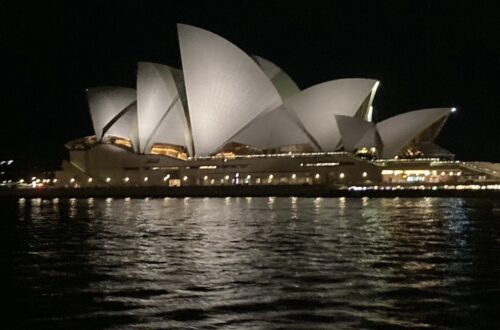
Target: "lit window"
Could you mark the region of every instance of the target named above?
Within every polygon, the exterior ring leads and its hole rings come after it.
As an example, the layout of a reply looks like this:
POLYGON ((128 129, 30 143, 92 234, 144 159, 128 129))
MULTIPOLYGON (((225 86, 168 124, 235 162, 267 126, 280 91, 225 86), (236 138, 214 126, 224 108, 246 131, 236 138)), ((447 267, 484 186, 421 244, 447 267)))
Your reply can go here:
POLYGON ((226 181, 227 180, 229 179, 229 175, 227 175, 224 177, 226 181))
POLYGON ((249 180, 251 177, 250 173, 249 176, 248 174, 246 178, 249 180))
POLYGON ((292 174, 292 179, 296 180, 294 179, 296 179, 296 174, 292 174))
POLYGON ((205 182, 208 178, 208 176, 204 176, 204 177, 205 182))
POLYGON ((269 176, 269 180, 272 180, 274 178, 273 174, 270 174, 269 176))

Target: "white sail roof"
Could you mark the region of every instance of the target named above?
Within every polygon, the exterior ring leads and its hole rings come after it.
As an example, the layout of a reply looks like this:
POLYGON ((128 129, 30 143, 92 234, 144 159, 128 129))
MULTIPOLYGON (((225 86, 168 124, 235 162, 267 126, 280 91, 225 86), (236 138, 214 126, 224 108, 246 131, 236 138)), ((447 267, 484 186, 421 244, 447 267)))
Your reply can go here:
POLYGON ((363 147, 377 147, 377 132, 375 124, 360 118, 352 117, 341 115, 335 115, 335 117, 342 140, 342 144, 345 150, 352 152, 356 149, 363 147))
POLYGON ((253 56, 253 58, 259 65, 264 72, 272 82, 278 92, 283 100, 285 100, 294 95, 299 93, 301 91, 297 85, 288 74, 275 64, 259 56, 253 56))
POLYGON ((391 158, 397 155, 403 147, 407 146, 414 138, 440 120, 448 116, 451 112, 453 108, 433 108, 427 109, 413 111, 391 117, 381 122, 377 123, 377 129, 384 147, 382 153, 382 157, 387 158, 391 158))
POLYGON ((98 87, 94 88, 90 88, 86 90, 93 125, 96 136, 98 140, 101 140, 103 136, 103 130, 110 121, 122 111, 130 105, 136 100, 136 93, 134 89, 121 87, 98 87))
POLYGON ((231 141, 256 147, 262 149, 268 149, 297 144, 310 144, 313 148, 314 145, 306 133, 297 122, 296 118, 286 110, 285 106, 281 106, 272 111, 264 113, 255 119, 246 127, 239 132, 231 141))
POLYGON ((141 62, 138 64, 137 87, 137 96, 139 137, 140 152, 147 153, 155 142, 163 142, 183 146, 190 150, 191 144, 189 143, 188 128, 185 112, 172 71, 173 69, 167 66, 155 63, 141 62))
POLYGON ((304 90, 288 99, 285 104, 288 109, 294 111, 307 130, 313 137, 323 151, 333 151, 337 149, 341 138, 333 115, 337 115, 355 116, 361 106, 376 86, 377 80, 355 78, 357 79, 342 79, 330 81, 313 86, 304 90))
POLYGON ((139 142, 138 130, 137 115, 137 106, 135 102, 128 107, 127 106, 126 112, 115 121, 109 128, 104 135, 110 135, 122 137, 131 140, 134 151, 138 152, 139 142))
POLYGON ((261 113, 275 108, 282 104, 280 96, 269 79, 254 61, 240 49, 225 39, 211 32, 190 25, 178 24, 179 40, 192 132, 196 155, 208 155, 214 152, 223 145, 242 128, 261 113))

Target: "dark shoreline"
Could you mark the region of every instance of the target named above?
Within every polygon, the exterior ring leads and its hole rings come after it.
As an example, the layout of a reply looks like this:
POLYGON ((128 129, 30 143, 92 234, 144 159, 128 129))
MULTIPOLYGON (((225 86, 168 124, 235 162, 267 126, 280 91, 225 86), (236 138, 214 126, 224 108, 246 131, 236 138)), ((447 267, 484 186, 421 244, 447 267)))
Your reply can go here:
POLYGON ((446 190, 442 189, 434 190, 356 190, 338 189, 319 186, 305 186, 275 185, 273 186, 222 186, 212 187, 208 186, 186 187, 113 187, 87 188, 56 188, 34 189, 8 189, 0 190, 0 198, 105 198, 109 197, 120 198, 130 197, 134 198, 157 197, 268 197, 274 196, 279 197, 370 197, 378 198, 399 197, 463 197, 486 198, 500 198, 500 190, 446 190))

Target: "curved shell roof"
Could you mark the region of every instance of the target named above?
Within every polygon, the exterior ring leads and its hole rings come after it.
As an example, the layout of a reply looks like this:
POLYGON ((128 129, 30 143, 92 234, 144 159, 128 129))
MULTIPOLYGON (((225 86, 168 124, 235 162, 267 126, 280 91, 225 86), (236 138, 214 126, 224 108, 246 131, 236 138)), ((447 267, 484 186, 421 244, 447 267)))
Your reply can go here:
POLYGON ((164 142, 187 147, 189 151, 191 146, 188 137, 185 133, 189 131, 181 98, 172 72, 174 70, 167 66, 155 63, 141 62, 138 65, 137 88, 138 123, 140 151, 143 153, 148 153, 154 142, 164 142))
POLYGON ((357 79, 342 79, 330 81, 313 86, 304 90, 298 94, 293 96, 285 102, 286 107, 295 113, 323 151, 333 151, 337 149, 341 138, 337 125, 335 124, 334 115, 338 115, 355 116, 363 103, 367 98, 377 84, 377 80, 355 78, 357 79))
MULTIPOLYGON (((431 108, 429 109, 425 109, 413 111, 391 117, 381 122, 377 123, 377 129, 384 147, 382 154, 382 158, 391 158, 397 155, 403 147, 407 146, 414 138, 440 120, 445 119, 451 112, 452 108, 431 108)), ((433 132, 434 137, 439 132, 433 132)))
POLYGON ((281 147, 296 144, 309 144, 314 147, 314 145, 306 133, 297 122, 296 118, 285 109, 284 105, 274 110, 263 114, 254 120, 246 127, 239 132, 231 141, 256 147, 262 149, 268 149, 281 147))
POLYGON ((334 115, 342 138, 342 144, 344 149, 351 152, 360 147, 377 147, 377 132, 375 124, 360 118, 352 117, 341 115, 334 115))
POLYGON ((240 49, 225 39, 213 33, 193 26, 178 24, 179 43, 180 47, 192 132, 196 155, 209 155, 223 145, 242 128, 261 113, 275 108, 282 104, 281 97, 272 83, 266 75, 254 61, 240 49))
POLYGON ((112 124, 106 132, 106 134, 117 136, 129 139, 132 143, 134 151, 138 152, 139 142, 138 130, 137 115, 137 104, 134 102, 127 108, 125 113, 112 124))
POLYGON ((283 100, 285 100, 294 95, 299 93, 301 91, 297 85, 288 74, 275 64, 259 56, 253 56, 253 58, 259 65, 264 72, 272 82, 275 87, 283 100))
POLYGON ((103 130, 106 126, 112 120, 136 100, 136 93, 134 89, 121 87, 97 87, 87 89, 87 96, 93 125, 96 136, 99 141, 103 138, 103 130))

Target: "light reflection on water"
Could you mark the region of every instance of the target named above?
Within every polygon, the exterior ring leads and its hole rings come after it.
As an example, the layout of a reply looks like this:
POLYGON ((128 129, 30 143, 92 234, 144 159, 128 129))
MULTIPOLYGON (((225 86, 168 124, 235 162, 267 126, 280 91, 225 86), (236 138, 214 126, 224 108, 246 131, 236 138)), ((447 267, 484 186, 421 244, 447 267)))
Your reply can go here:
POLYGON ((500 201, 467 199, 404 198, 269 198, 60 199, 46 200, 37 199, 1 203, 5 213, 2 234, 8 245, 7 273, 12 274, 10 285, 14 293, 11 308, 23 311, 24 318, 12 320, 20 327, 83 328, 93 327, 172 328, 179 327, 236 329, 247 328, 402 328, 495 327, 500 310, 500 201))

